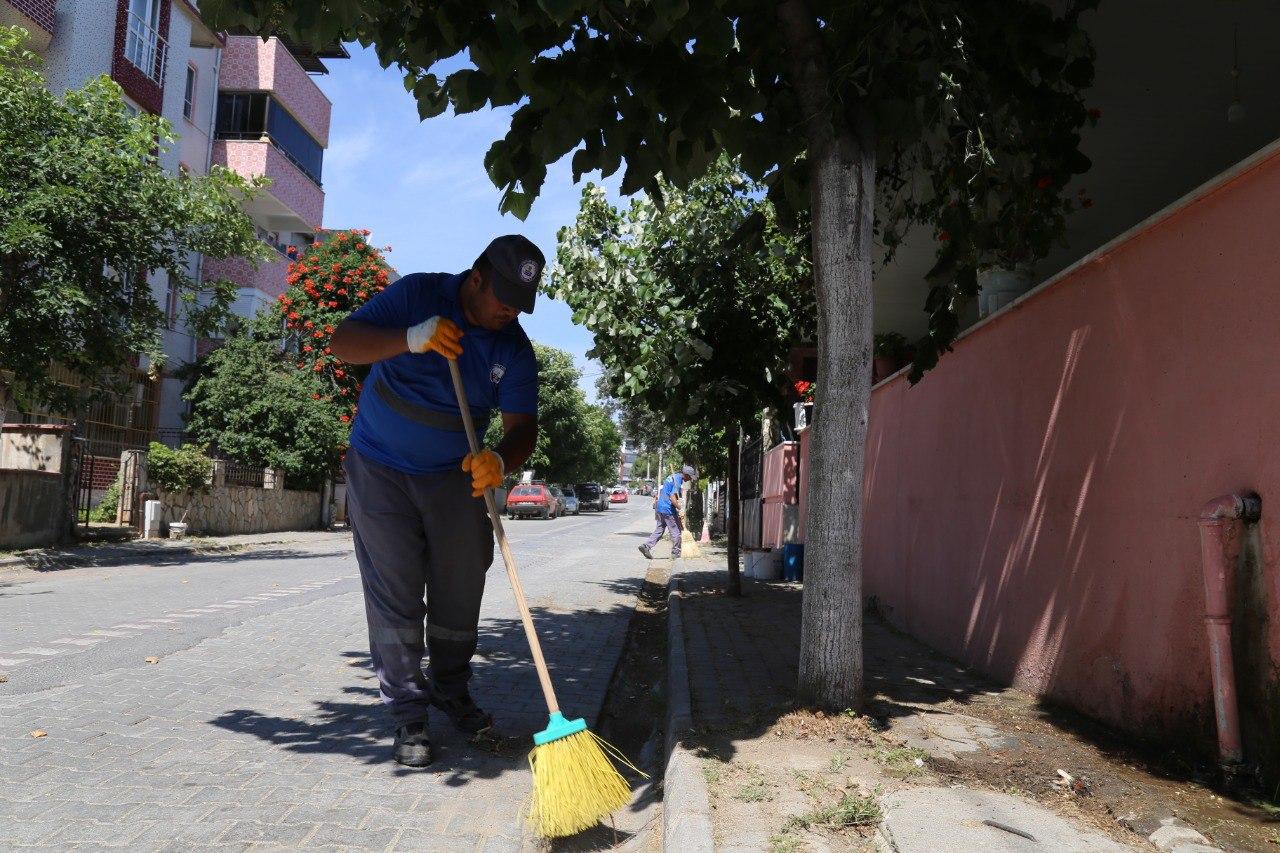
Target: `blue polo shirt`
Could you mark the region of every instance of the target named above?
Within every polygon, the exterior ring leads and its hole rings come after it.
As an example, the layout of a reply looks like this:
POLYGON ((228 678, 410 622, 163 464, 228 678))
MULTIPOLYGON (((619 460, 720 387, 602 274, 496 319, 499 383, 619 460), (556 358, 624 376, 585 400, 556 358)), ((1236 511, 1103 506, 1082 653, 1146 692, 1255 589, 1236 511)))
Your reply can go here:
MULTIPOLYGON (((402 277, 350 315, 351 319, 377 326, 404 329, 437 315, 453 320, 464 331, 459 367, 471 409, 501 413, 537 415, 538 370, 532 346, 518 319, 496 332, 468 323, 457 297, 466 275, 416 273, 402 277)), ((426 410, 427 415, 435 411, 456 419, 460 415, 446 358, 436 353, 405 353, 375 363, 362 388, 350 445, 365 457, 411 475, 456 469, 469 449, 465 432, 424 425, 421 411, 416 419, 405 414, 408 409, 426 410)), ((483 441, 485 423, 479 420, 475 426, 483 441)))
POLYGON ((671 499, 673 494, 679 495, 683 479, 679 473, 672 473, 663 483, 660 489, 656 510, 662 514, 676 514, 671 499))

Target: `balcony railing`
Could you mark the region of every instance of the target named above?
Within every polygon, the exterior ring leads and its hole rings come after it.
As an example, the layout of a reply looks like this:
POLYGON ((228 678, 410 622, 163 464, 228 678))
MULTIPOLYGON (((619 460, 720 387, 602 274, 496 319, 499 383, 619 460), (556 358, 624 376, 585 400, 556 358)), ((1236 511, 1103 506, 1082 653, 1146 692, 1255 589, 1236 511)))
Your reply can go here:
POLYGON ((129 14, 125 53, 126 58, 150 79, 160 86, 164 85, 167 62, 167 41, 149 24, 137 15, 133 13, 129 14))

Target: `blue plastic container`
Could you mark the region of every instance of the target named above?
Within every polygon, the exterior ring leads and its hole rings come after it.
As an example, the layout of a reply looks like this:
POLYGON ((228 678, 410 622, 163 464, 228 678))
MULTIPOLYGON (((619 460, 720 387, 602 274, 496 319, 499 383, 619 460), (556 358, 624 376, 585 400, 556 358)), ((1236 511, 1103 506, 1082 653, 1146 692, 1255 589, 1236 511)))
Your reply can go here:
POLYGON ((800 543, 789 543, 783 545, 783 580, 793 582, 803 582, 803 563, 804 545, 800 543))

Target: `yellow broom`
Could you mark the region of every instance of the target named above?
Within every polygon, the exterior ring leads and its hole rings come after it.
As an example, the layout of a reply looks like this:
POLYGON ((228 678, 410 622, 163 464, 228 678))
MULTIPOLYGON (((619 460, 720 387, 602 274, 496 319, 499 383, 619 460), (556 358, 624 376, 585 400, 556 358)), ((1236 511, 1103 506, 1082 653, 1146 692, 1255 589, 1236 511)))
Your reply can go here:
MULTIPOLYGON (((486 490, 484 496, 488 512, 512 587, 550 716, 548 727, 534 735, 535 746, 528 757, 534 781, 530 821, 536 833, 544 837, 569 836, 590 828, 631 800, 630 787, 611 761, 611 757, 636 770, 617 750, 589 731, 583 719, 568 720, 561 713, 492 490, 486 490)), ((477 455, 481 450, 456 360, 447 358, 455 391, 471 452, 477 455)))

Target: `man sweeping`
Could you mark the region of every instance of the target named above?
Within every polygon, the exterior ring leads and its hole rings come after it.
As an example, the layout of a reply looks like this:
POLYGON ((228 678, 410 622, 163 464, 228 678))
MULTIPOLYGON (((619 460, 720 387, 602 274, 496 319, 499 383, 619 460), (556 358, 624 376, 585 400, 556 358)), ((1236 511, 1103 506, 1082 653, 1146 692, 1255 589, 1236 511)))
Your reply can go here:
POLYGON ((537 437, 537 367, 532 346, 517 318, 520 312, 532 313, 545 258, 524 236, 508 235, 493 240, 468 271, 454 275, 418 273, 400 279, 341 322, 332 338, 332 353, 349 363, 374 365, 363 386, 345 464, 349 514, 363 587, 372 658, 384 702, 396 726, 393 755, 400 764, 421 768, 433 760, 427 725, 429 706, 442 710, 459 730, 473 734, 492 726, 492 717, 476 705, 468 690, 486 572, 493 560, 493 538, 482 495, 531 456, 537 437), (456 358, 478 433, 482 435, 495 410, 502 417, 503 437, 495 446, 471 455, 450 376, 448 358, 456 358), (422 668, 424 646, 429 652, 429 678, 422 668))
POLYGON ((686 480, 693 481, 697 479, 697 470, 686 464, 681 471, 672 474, 664 480, 658 492, 655 506, 657 517, 655 529, 646 542, 640 545, 639 549, 646 558, 653 559, 652 547, 658 543, 665 532, 670 536, 672 543, 671 558, 678 558, 681 553, 681 541, 682 531, 680 515, 683 510, 681 493, 683 484, 686 480))

